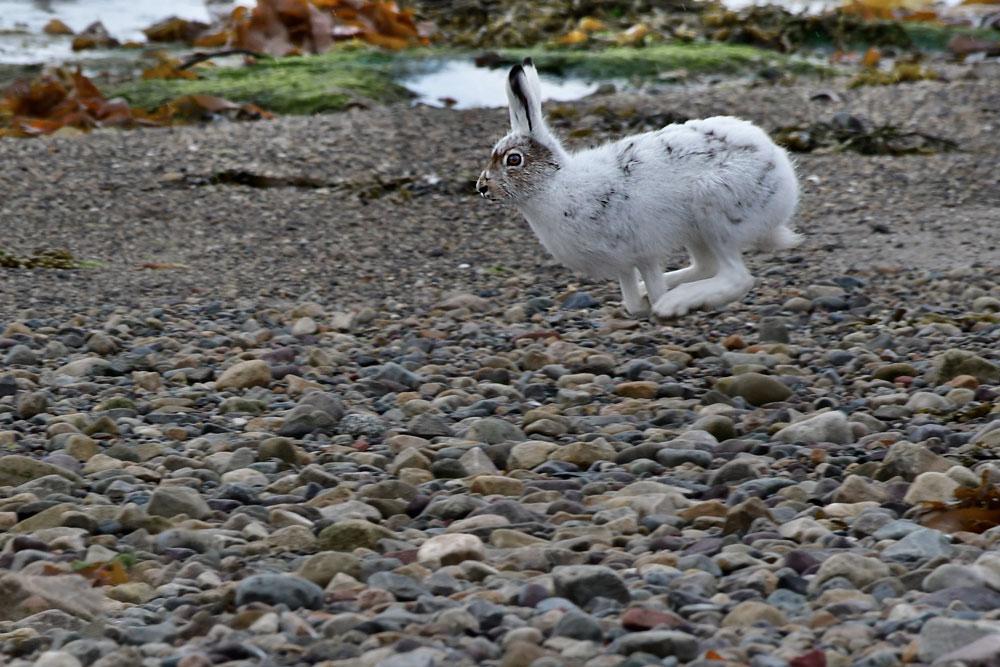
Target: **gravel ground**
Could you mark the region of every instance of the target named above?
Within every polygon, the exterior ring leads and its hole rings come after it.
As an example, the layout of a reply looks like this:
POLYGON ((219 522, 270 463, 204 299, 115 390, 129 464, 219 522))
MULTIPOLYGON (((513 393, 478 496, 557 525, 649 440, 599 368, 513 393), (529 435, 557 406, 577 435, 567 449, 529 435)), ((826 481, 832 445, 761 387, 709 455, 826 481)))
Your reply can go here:
POLYGON ((922 526, 921 502, 952 500, 955 490, 1000 477, 1000 287, 1000 141, 1000 71, 987 64, 959 72, 953 81, 848 91, 837 81, 777 88, 724 85, 639 96, 615 95, 580 102, 574 124, 607 135, 616 125, 730 112, 772 128, 846 112, 955 139, 962 150, 925 157, 800 156, 804 192, 798 226, 808 241, 793 253, 752 258, 759 285, 740 305, 663 324, 627 319, 612 284, 582 282, 544 257, 523 220, 476 197, 471 187, 506 112, 387 108, 273 122, 0 142, 0 243, 10 252, 62 246, 103 266, 85 270, 0 271, 0 663, 21 667, 180 667, 320 664, 329 667, 745 665, 773 667, 994 664, 1000 654, 1000 530, 946 532, 922 526))

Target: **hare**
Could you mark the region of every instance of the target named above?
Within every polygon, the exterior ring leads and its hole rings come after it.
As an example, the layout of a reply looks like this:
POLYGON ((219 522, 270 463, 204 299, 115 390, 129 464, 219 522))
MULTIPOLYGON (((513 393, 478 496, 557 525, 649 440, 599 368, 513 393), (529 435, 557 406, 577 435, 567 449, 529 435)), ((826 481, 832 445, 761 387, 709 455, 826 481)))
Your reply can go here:
POLYGON ((592 278, 618 280, 625 310, 633 316, 644 312, 645 296, 654 314, 662 318, 680 317, 694 308, 719 306, 742 298, 755 283, 743 261, 742 250, 752 248, 775 250, 795 246, 800 238, 788 225, 798 203, 799 189, 794 169, 785 151, 771 141, 764 131, 745 120, 723 116, 670 125, 578 152, 568 153, 549 129, 542 114, 540 84, 534 64, 528 59, 510 70, 507 85, 511 131, 494 146, 490 160, 478 179, 477 189, 484 198, 511 203, 521 212, 547 252, 568 268, 592 278), (689 267, 664 273, 665 261, 671 251, 683 246, 692 258, 689 267))

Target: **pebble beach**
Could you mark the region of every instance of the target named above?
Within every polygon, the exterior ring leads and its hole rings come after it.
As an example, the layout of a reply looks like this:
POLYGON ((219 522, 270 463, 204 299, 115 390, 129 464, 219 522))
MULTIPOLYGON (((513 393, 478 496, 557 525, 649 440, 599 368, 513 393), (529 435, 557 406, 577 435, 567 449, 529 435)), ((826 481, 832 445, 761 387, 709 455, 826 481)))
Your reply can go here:
POLYGON ((1000 529, 943 530, 925 524, 925 508, 1000 477, 1000 67, 983 63, 959 68, 940 81, 848 90, 842 79, 750 88, 741 83, 595 96, 578 103, 571 127, 591 130, 574 145, 654 127, 665 118, 737 114, 769 129, 846 114, 951 138, 956 151, 896 157, 836 153, 796 155, 803 197, 795 225, 807 240, 796 250, 751 256, 757 287, 740 303, 662 323, 624 315, 615 284, 584 281, 548 259, 516 212, 482 202, 472 187, 493 142, 506 128, 506 111, 393 106, 305 118, 0 142, 0 238, 8 252, 65 246, 88 269, 0 269, 0 664, 16 667, 300 667, 610 667, 739 665, 785 667, 996 664, 1000 652, 1000 529))

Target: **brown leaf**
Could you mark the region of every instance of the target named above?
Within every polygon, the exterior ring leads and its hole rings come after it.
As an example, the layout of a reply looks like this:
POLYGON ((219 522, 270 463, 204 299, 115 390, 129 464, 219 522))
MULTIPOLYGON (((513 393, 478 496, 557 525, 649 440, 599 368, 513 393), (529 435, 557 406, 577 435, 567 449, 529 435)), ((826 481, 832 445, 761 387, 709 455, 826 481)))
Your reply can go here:
POLYGON ((166 262, 146 262, 139 265, 139 269, 154 270, 162 270, 185 269, 188 267, 182 264, 166 262))
POLYGON ((921 504, 925 512, 920 518, 921 524, 947 533, 964 532, 981 533, 1000 524, 1000 487, 990 482, 988 471, 983 471, 980 483, 977 487, 959 487, 953 492, 956 502, 949 504, 937 502, 928 502, 921 504))
POLYGON ((959 532, 965 532, 982 533, 989 529, 1000 525, 1000 509, 992 509, 977 507, 956 507, 937 510, 933 510, 921 517, 921 524, 948 534, 959 532))

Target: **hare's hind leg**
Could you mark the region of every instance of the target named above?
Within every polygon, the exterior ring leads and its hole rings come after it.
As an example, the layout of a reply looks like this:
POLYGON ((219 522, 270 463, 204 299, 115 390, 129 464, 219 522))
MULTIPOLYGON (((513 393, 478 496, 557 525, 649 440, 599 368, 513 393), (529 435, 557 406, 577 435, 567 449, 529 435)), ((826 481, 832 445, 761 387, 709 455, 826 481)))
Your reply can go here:
MULTIPOLYGON (((691 258, 691 265, 685 268, 669 272, 663 275, 667 289, 676 287, 684 283, 692 282, 712 277, 717 272, 718 262, 714 254, 705 246, 699 243, 686 246, 691 258)), ((656 302, 651 299, 651 304, 656 302)))
POLYGON ((622 295, 622 304, 627 313, 631 316, 636 316, 649 310, 645 302, 645 296, 640 283, 637 271, 633 269, 619 277, 619 283, 622 295))
POLYGON ((739 252, 734 250, 722 255, 716 255, 717 271, 713 277, 684 283, 672 289, 653 304, 653 311, 656 316, 663 318, 680 316, 695 308, 719 306, 739 299, 749 291, 755 281, 747 269, 739 252))

